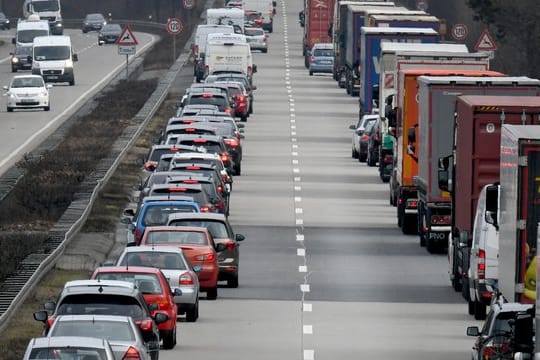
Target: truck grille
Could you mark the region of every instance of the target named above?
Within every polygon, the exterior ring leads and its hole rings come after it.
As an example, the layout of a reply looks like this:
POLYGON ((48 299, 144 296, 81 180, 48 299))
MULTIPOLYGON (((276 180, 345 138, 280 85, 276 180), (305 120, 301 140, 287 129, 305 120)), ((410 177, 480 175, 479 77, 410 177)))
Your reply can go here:
POLYGON ((43 70, 43 75, 61 75, 62 73, 62 71, 60 70, 43 70))

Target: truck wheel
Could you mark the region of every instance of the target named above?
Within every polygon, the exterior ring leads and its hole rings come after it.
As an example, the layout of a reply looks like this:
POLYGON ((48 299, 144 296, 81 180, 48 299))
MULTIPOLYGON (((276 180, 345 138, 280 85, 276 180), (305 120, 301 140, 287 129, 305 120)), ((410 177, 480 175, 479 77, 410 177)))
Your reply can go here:
POLYGON ((403 221, 401 209, 399 205, 397 207, 397 225, 400 229, 402 227, 402 223, 403 221))
POLYGON ((480 302, 475 300, 474 303, 474 318, 477 320, 485 320, 486 316, 486 305, 480 302))
POLYGON ((402 230, 403 234, 409 235, 413 235, 417 234, 417 220, 414 216, 408 215, 404 215, 403 218, 402 222, 403 222, 402 226, 402 230))
POLYGON ((206 294, 207 296, 207 300, 216 300, 218 295, 218 291, 217 286, 216 287, 209 289, 208 290, 206 294))

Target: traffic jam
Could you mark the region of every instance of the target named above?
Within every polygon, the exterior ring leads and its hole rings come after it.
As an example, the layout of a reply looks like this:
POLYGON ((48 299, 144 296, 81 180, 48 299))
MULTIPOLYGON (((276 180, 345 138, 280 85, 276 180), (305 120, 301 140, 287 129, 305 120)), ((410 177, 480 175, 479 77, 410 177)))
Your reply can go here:
MULTIPOLYGON (((461 294, 469 314, 476 320, 485 320, 483 327, 471 326, 462 331, 471 337, 471 359, 535 359, 537 248, 539 212, 540 146, 540 80, 522 76, 512 76, 490 69, 490 51, 497 49, 489 32, 484 32, 473 53, 463 44, 441 42, 443 21, 425 11, 408 9, 388 1, 306 0, 297 20, 303 31, 302 53, 306 72, 311 76, 327 72, 346 96, 358 97, 358 117, 351 126, 351 158, 373 169, 388 187, 388 205, 395 208, 395 222, 403 234, 417 237, 417 244, 431 254, 448 254, 448 285, 461 294)), ((253 61, 252 51, 267 53, 277 2, 257 0, 228 1, 225 8, 207 9, 206 23, 196 27, 193 50, 193 83, 178 102, 176 113, 160 132, 159 142, 151 146, 142 171, 144 177, 135 206, 125 210, 121 221, 127 226, 128 243, 116 262, 96 268, 90 280, 67 281, 56 301, 44 304, 45 309, 34 313, 34 319, 44 323, 44 337, 30 340, 24 359, 37 359, 158 360, 160 352, 177 346, 177 321, 198 322, 201 301, 219 301, 219 287, 239 288, 239 246, 249 238, 234 231, 228 219, 235 177, 242 175, 244 125, 253 119, 257 66, 253 61), (78 336, 77 346, 66 342, 66 336, 78 336)))

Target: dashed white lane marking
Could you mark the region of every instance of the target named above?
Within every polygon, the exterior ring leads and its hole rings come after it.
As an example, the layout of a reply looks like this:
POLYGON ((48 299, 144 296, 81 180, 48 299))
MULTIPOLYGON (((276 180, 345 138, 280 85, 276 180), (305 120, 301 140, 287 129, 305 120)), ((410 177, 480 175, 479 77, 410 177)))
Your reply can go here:
POLYGON ((305 312, 312 312, 312 304, 310 303, 304 303, 302 309, 305 312))
POLYGON ((305 349, 303 352, 303 360, 315 360, 314 351, 315 350, 309 349, 305 349))
POLYGON ((296 236, 296 240, 299 241, 304 241, 304 235, 302 234, 297 234, 296 236))
POLYGON ((297 202, 301 202, 302 200, 302 198, 298 196, 296 196, 295 198, 294 196, 294 201, 297 202))
POLYGON ((292 155, 294 157, 298 156, 298 152, 294 152, 293 150, 292 155))
POLYGON ((300 173, 300 169, 296 168, 294 168, 293 171, 293 173, 300 173))
POLYGON ((300 192, 302 190, 301 186, 294 186, 294 190, 297 192, 300 192))
POLYGON ((302 257, 306 255, 306 252, 304 248, 297 248, 297 256, 301 256, 302 257))
POLYGON ((295 213, 298 214, 303 214, 303 209, 301 208, 295 208, 295 213))
POLYGON ((301 178, 299 177, 295 177, 294 180, 296 182, 300 182, 301 180, 301 178))
POLYGON ((296 132, 292 131, 291 134, 292 136, 296 136, 296 132))
POLYGON ((299 219, 297 218, 295 222, 296 225, 303 225, 303 219, 299 219))
POLYGON ((310 285, 308 284, 300 284, 300 288, 301 292, 305 293, 310 292, 310 285))
POLYGON ((313 326, 311 325, 304 325, 303 328, 303 333, 306 334, 313 334, 313 326))
POLYGON ((301 265, 298 267, 298 271, 301 273, 306 273, 307 271, 307 266, 303 265, 301 265))

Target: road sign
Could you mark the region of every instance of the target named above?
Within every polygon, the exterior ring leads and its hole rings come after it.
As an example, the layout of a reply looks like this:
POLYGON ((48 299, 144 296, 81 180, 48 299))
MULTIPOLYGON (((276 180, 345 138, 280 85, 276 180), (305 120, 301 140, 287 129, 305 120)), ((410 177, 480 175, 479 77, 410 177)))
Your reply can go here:
POLYGON ((134 45, 119 45, 118 48, 118 54, 121 55, 134 55, 136 52, 136 46, 134 45))
POLYGON ((189 10, 193 9, 195 4, 194 5, 195 0, 183 0, 183 5, 184 9, 189 10))
POLYGON ((416 0, 416 9, 422 11, 427 11, 428 9, 428 1, 426 0, 416 0))
POLYGON ((497 46, 495 42, 489 33, 487 29, 482 33, 476 45, 475 46, 475 50, 480 51, 493 51, 497 50, 497 46))
POLYGON ((121 46, 125 46, 138 45, 138 43, 132 31, 128 25, 126 25, 122 30, 120 37, 118 38, 117 45, 121 46))
POLYGON ((183 24, 181 20, 176 18, 171 18, 169 19, 168 19, 166 27, 169 34, 173 35, 177 35, 181 33, 183 29, 183 24))
POLYGON ((466 25, 464 24, 455 24, 452 28, 452 36, 455 40, 459 41, 464 40, 467 38, 468 33, 468 29, 466 25))

